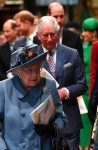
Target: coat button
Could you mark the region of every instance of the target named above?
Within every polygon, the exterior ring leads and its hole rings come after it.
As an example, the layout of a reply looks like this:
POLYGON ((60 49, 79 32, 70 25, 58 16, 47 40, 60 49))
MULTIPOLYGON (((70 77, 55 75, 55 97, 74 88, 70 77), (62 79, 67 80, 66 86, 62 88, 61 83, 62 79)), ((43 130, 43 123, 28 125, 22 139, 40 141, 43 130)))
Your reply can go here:
POLYGON ((24 117, 25 117, 25 113, 21 113, 21 116, 24 117))
POLYGON ((25 128, 21 128, 22 133, 25 133, 25 128))
POLYGON ((26 147, 26 143, 22 143, 22 148, 25 148, 26 147))

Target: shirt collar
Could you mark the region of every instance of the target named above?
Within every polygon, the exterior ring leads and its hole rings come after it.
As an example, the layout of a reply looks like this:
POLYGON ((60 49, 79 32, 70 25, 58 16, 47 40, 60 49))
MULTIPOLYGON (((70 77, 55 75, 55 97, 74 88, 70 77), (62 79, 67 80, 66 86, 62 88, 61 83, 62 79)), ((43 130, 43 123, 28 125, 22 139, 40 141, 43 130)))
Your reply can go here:
MULTIPOLYGON (((54 55, 57 47, 57 43, 55 48, 51 50, 54 55)), ((43 51, 46 52, 50 50, 47 50, 42 44, 43 51)))

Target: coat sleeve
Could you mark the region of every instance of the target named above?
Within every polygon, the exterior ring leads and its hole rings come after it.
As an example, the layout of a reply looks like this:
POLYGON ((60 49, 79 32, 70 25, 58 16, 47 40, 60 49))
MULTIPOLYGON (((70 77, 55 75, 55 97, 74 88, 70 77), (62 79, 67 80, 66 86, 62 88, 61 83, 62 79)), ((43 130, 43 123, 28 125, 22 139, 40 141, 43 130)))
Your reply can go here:
POLYGON ((94 86, 95 79, 96 77, 96 73, 98 66, 98 42, 94 42, 92 45, 91 58, 90 72, 90 94, 91 94, 93 86, 94 86))
POLYGON ((5 101, 4 96, 2 85, 0 82, 0 150, 4 150, 7 149, 5 142, 2 135, 3 122, 4 118, 3 119, 4 113, 4 108, 5 104, 4 106, 5 101))

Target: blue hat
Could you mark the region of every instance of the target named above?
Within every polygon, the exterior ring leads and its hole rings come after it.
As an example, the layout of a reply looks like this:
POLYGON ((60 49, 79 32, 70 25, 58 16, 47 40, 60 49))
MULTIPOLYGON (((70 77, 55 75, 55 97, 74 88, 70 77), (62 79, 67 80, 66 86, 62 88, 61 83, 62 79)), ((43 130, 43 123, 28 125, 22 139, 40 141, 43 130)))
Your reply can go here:
POLYGON ((38 45, 35 44, 30 41, 27 41, 27 43, 25 47, 19 47, 16 51, 12 53, 11 58, 11 63, 10 68, 7 72, 7 73, 10 72, 15 69, 31 63, 35 63, 39 61, 42 61, 40 62, 44 61, 47 55, 47 52, 40 54, 39 55, 38 45))

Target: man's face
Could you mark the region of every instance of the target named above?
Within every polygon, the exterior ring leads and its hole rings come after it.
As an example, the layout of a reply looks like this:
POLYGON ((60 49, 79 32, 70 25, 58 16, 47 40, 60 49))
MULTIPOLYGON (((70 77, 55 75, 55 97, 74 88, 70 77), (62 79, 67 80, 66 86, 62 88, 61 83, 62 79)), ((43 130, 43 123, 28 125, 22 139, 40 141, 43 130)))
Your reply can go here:
POLYGON ((51 13, 49 15, 54 17, 57 21, 60 27, 61 28, 62 28, 65 22, 64 10, 62 6, 57 5, 57 7, 53 6, 51 8, 51 13))
POLYGON ((16 19, 15 19, 17 26, 17 28, 18 34, 22 36, 22 35, 27 36, 28 34, 28 30, 27 25, 25 21, 23 22, 18 18, 16 19))
POLYGON ((39 34, 38 32, 38 37, 42 44, 47 50, 51 50, 56 47, 56 43, 57 43, 59 38, 58 34, 55 29, 54 25, 51 23, 49 24, 43 24, 41 28, 39 34))
POLYGON ((16 40, 17 34, 17 29, 15 27, 14 29, 12 28, 10 22, 9 24, 8 22, 4 24, 3 27, 3 31, 5 36, 7 40, 7 41, 12 43, 16 40))

